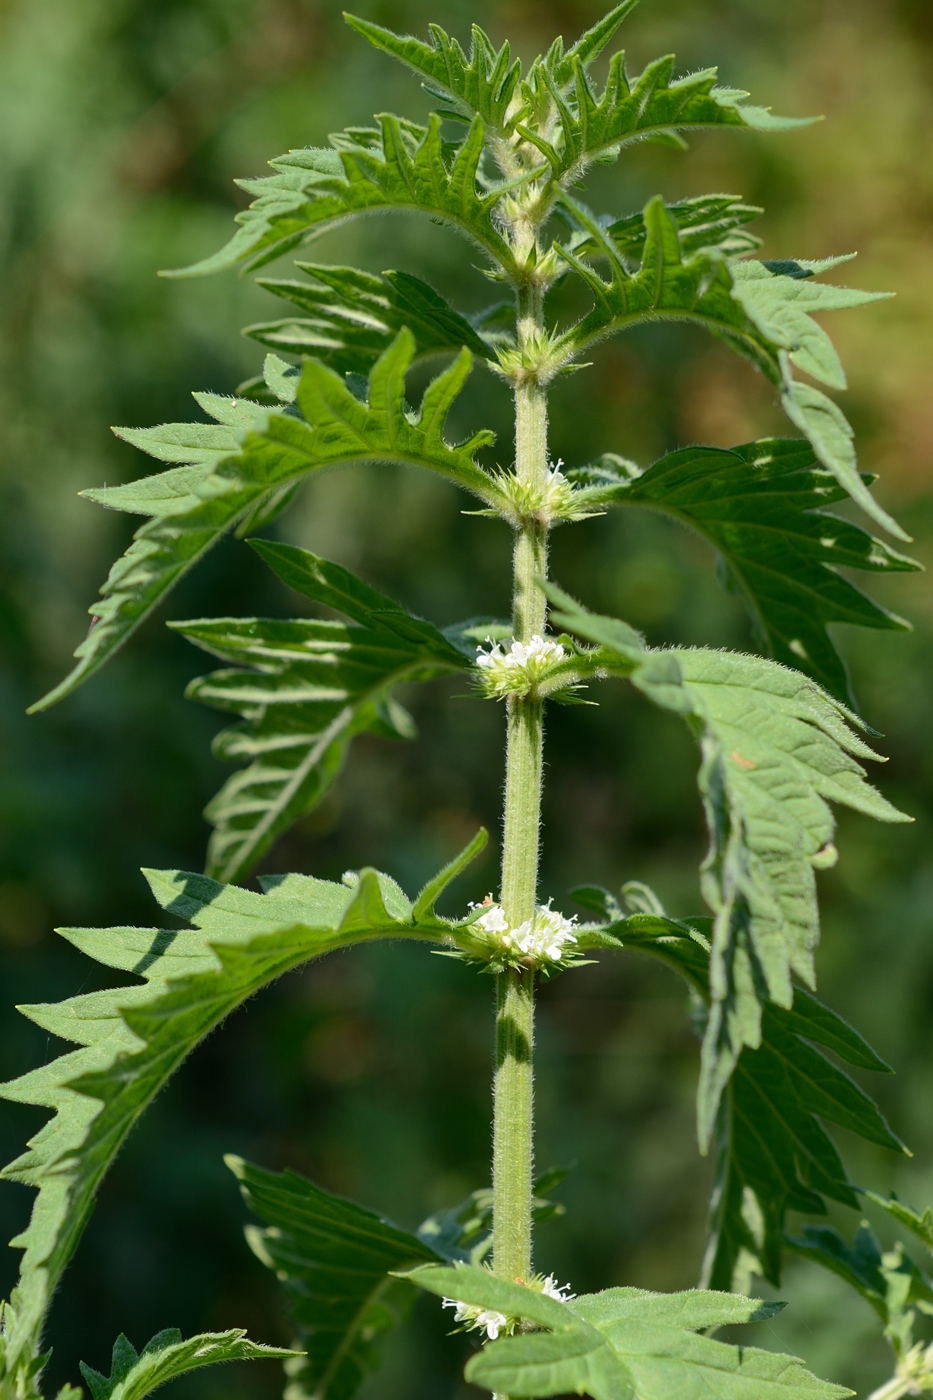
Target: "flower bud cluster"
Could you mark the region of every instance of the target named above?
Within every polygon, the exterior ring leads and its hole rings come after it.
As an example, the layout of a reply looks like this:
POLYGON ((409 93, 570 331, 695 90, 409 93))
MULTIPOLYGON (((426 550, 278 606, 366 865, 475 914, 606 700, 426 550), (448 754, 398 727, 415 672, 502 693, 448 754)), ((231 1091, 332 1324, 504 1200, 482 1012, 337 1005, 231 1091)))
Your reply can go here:
MULTIPOLYGON (((496 1310, 465 1303, 452 1298, 442 1299, 442 1307, 455 1309, 454 1320, 462 1325, 464 1331, 483 1330, 489 1340, 494 1341, 501 1335, 511 1335, 519 1328, 521 1318, 510 1317, 496 1310)), ((558 1285, 554 1276, 535 1275, 528 1283, 528 1287, 562 1303, 572 1300, 576 1296, 570 1292, 569 1285, 558 1285)))
POLYGON ((491 961, 498 964, 539 968, 561 963, 571 955, 578 938, 574 932, 576 916, 569 919, 548 905, 537 907, 534 916, 514 929, 510 929, 501 905, 493 902, 490 895, 481 907, 484 913, 469 927, 472 934, 480 933, 486 936, 491 961))
POLYGON ((529 483, 509 473, 497 478, 497 483, 512 508, 513 523, 518 525, 531 520, 545 527, 557 521, 577 518, 576 489, 560 469, 563 463, 560 461, 549 467, 542 482, 529 483))
POLYGON ((559 643, 535 633, 527 644, 513 640, 506 651, 500 644, 489 641, 490 648, 487 652, 478 647, 477 666, 481 674, 482 687, 487 697, 500 699, 513 695, 523 698, 529 695, 558 664, 568 658, 569 652, 559 643))

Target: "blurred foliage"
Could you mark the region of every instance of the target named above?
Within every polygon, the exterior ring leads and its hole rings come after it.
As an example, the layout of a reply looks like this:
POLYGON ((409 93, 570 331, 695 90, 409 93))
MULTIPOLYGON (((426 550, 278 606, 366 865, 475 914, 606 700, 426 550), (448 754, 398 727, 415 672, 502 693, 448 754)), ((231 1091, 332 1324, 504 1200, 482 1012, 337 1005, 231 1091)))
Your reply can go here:
MULTIPOLYGON (((222 243, 238 200, 231 177, 260 172, 269 157, 389 107, 419 117, 425 94, 345 29, 333 0, 0 0, 0 591, 2 774, 0 778, 0 1073, 5 1079, 52 1055, 46 1036, 11 1013, 13 1004, 91 989, 98 974, 50 932, 55 925, 152 921, 138 865, 199 867, 208 830, 198 813, 224 774, 208 752, 217 719, 180 699, 199 656, 155 621, 99 677, 59 709, 27 721, 24 708, 64 672, 92 597, 132 523, 75 498, 78 488, 131 479, 148 469, 107 427, 189 417, 189 389, 230 390, 258 368, 259 351, 238 328, 277 313, 250 281, 158 282, 155 269, 190 262, 222 243)), ((158 1329, 242 1326, 269 1343, 284 1338, 280 1299, 241 1239, 242 1206, 220 1153, 233 1150, 274 1169, 289 1165, 410 1225, 488 1180, 491 985, 456 963, 399 947, 342 954, 274 988, 211 1040, 152 1110, 116 1166, 53 1313, 53 1381, 76 1377, 78 1356, 100 1368, 121 1329, 139 1344, 158 1329)), ((931 559, 933 412, 926 345, 933 314, 933 21, 928 0, 646 0, 625 31, 634 66, 672 48, 685 72, 719 61, 724 77, 784 113, 826 112, 828 123, 785 137, 697 136, 690 159, 646 146, 600 176, 602 202, 625 213, 656 191, 674 197, 724 189, 766 206, 764 257, 819 257, 859 249, 849 281, 901 295, 832 324, 848 370, 863 467, 882 473, 879 495, 916 536, 918 557, 931 559)), ((688 1287, 698 1274, 710 1167, 696 1159, 692 1115, 696 1049, 674 978, 634 960, 592 966, 547 986, 540 1001, 539 1164, 578 1163, 562 1194, 569 1213, 540 1231, 539 1263, 581 1291, 614 1283, 688 1287)), ((924 1204, 933 1197, 933 878, 929 696, 933 683, 933 597, 923 578, 886 579, 883 601, 916 624, 913 635, 852 633, 843 639, 866 718, 885 734, 884 792, 918 819, 909 829, 844 817, 839 868, 825 874, 821 991, 899 1071, 873 1088, 917 1156, 905 1166, 850 1144, 852 1178, 924 1204)), ((549 723, 544 890, 562 900, 579 880, 648 879, 677 914, 697 910, 701 825, 690 742, 677 723, 618 691, 595 708, 555 709, 549 723)), ((452 682, 411 696, 422 736, 416 745, 361 740, 338 790, 264 864, 332 876, 370 861, 413 887, 485 822, 495 830, 502 772, 502 714, 452 682)), ((508 608, 508 536, 499 523, 464 518, 453 487, 393 469, 353 469, 313 482, 282 528, 286 537, 342 562, 438 623, 508 608)), ((726 446, 782 428, 766 383, 690 328, 660 327, 600 349, 587 376, 566 379, 553 396, 553 451, 574 466, 608 449, 644 462, 689 440, 726 446)), ((558 533, 553 574, 593 607, 621 613, 655 640, 749 647, 748 624, 701 541, 648 514, 623 513, 558 533)), ((755 1340, 799 1351, 814 1369, 866 1391, 887 1373, 871 1310, 809 1264, 790 1269, 782 1295, 799 1303, 755 1340)), ((475 19, 531 56, 558 31, 570 39, 599 14, 599 4, 552 0, 358 0, 364 16, 422 33, 431 18, 462 36, 475 19)), ((418 270, 466 310, 489 293, 453 234, 412 221, 374 220, 327 235, 315 257, 418 270)), ((171 614, 286 613, 296 605, 243 544, 225 543, 177 593, 171 614)), ((438 1311, 426 1303, 367 1393, 391 1400, 466 1393, 438 1311)), ((277 1395, 276 1366, 181 1382, 178 1395, 277 1395)), ((494 425, 508 454, 506 392, 479 371, 469 426, 494 425)), ((0 1112, 0 1150, 7 1161, 41 1117, 7 1105, 0 1112)), ((24 1222, 29 1194, 11 1184, 0 1191, 3 1239, 24 1222)), ((478 899, 496 880, 493 853, 455 894, 478 899)), ((1 1252, 0 1293, 12 1279, 15 1254, 1 1252)))

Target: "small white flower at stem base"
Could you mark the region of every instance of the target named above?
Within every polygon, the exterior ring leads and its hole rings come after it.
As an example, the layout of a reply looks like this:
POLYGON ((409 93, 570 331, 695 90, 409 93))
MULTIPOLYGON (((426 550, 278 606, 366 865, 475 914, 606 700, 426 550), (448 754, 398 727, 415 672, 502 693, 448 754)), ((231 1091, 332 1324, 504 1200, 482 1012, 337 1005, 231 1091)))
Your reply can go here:
POLYGON ((557 1285, 554 1275, 548 1275, 542 1280, 541 1291, 544 1295, 561 1302, 571 1301, 575 1296, 570 1290, 570 1285, 557 1285))
POLYGON ((537 963, 560 962, 577 942, 575 931, 576 916, 569 919, 550 907, 550 900, 546 906, 538 906, 532 919, 524 922, 516 929, 510 929, 501 905, 493 902, 491 896, 487 896, 480 908, 485 910, 472 927, 493 936, 507 960, 531 960, 537 963))
POLYGON ((490 696, 501 698, 511 694, 526 695, 558 663, 566 659, 569 654, 561 644, 535 633, 527 644, 513 639, 506 651, 501 644, 488 639, 489 651, 479 648, 476 664, 482 674, 484 687, 490 696))
POLYGON ((469 1329, 484 1329, 489 1340, 496 1341, 502 1329, 508 1326, 510 1320, 503 1314, 494 1310, 480 1308, 445 1297, 442 1301, 443 1308, 455 1308, 455 1321, 465 1323, 469 1329))

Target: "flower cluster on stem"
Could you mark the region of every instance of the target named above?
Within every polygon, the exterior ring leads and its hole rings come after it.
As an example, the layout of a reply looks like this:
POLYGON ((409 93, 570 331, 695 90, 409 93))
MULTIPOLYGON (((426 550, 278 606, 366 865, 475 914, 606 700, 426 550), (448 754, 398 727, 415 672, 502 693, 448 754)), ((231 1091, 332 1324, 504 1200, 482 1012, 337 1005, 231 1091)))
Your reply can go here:
POLYGON ((490 895, 481 905, 471 907, 482 909, 482 914, 468 928, 474 950, 483 952, 493 967, 500 968, 511 966, 537 969, 554 968, 571 958, 577 941, 575 932, 576 916, 569 918, 551 908, 551 902, 537 906, 534 915, 514 929, 510 927, 501 904, 494 902, 490 895))

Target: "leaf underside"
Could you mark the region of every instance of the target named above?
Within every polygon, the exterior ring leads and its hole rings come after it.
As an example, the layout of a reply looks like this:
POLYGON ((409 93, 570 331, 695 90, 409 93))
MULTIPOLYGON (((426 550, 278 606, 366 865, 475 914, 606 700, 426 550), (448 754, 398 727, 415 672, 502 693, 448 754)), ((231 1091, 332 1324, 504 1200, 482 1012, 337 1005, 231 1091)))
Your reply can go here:
POLYGON ((2 1362, 6 1375, 21 1375, 32 1366, 50 1297, 81 1236, 103 1176, 141 1112, 197 1043, 246 999, 286 971, 328 951, 372 938, 412 937, 447 943, 453 925, 432 913, 436 898, 485 842, 484 832, 428 885, 414 906, 390 877, 367 870, 338 884, 298 875, 262 877, 263 895, 180 872, 145 872, 156 899, 173 921, 172 927, 144 929, 60 930, 68 941, 103 965, 134 974, 141 980, 135 984, 19 1009, 41 1028, 80 1047, 0 1088, 3 1098, 48 1108, 54 1115, 30 1142, 27 1152, 4 1169, 1 1176, 38 1189, 29 1227, 11 1243, 24 1251, 18 1285, 6 1315, 2 1362))
POLYGON ((616 1288, 562 1302, 517 1283, 508 1283, 475 1266, 424 1265, 407 1276, 427 1291, 535 1324, 539 1330, 494 1341, 467 1362, 466 1380, 501 1395, 531 1398, 575 1393, 603 1400, 700 1400, 713 1395, 722 1400, 835 1400, 852 1393, 814 1377, 797 1358, 752 1348, 728 1345, 701 1334, 705 1329, 768 1317, 775 1309, 759 1300, 709 1291, 661 1294, 630 1288, 616 1288))
MULTIPOLYGON (((906 1152, 871 1098, 827 1056, 826 1051, 856 1069, 891 1072, 850 1024, 799 986, 790 1009, 766 1003, 762 1011, 760 1047, 743 1049, 724 1093, 716 1124, 716 1169, 702 1286, 746 1292, 752 1272, 780 1285, 787 1213, 826 1215, 826 1198, 858 1210, 859 1199, 824 1123, 832 1123, 891 1151, 906 1152)), ((687 923, 644 911, 623 918, 609 899, 598 912, 608 921, 592 938, 600 948, 612 937, 624 949, 642 952, 660 960, 677 972, 706 1007, 710 1002, 708 919, 687 923)))
POLYGON ((704 1149, 712 1135, 719 1101, 743 1046, 760 1046, 762 1006, 767 1000, 789 1009, 793 1002, 793 978, 814 986, 814 954, 819 935, 815 868, 834 861, 832 801, 887 822, 909 821, 867 783, 859 759, 878 757, 857 735, 858 718, 809 679, 770 660, 706 649, 651 651, 632 645, 632 629, 614 619, 596 617, 552 584, 546 586, 557 622, 598 646, 581 657, 581 675, 624 675, 656 705, 682 715, 698 738, 701 751, 699 784, 710 835, 710 848, 700 872, 702 892, 714 915, 710 972, 711 1004, 703 1046, 698 1104, 698 1131, 704 1149))
POLYGON ((701 533, 716 548, 748 605, 764 649, 771 657, 812 677, 838 700, 851 700, 846 667, 826 627, 838 622, 878 629, 904 629, 908 624, 873 601, 838 571, 843 567, 882 573, 917 570, 920 566, 851 522, 826 512, 845 498, 845 491, 817 460, 809 443, 802 439, 765 439, 728 450, 704 447, 685 448, 667 455, 636 477, 610 457, 573 475, 584 484, 582 499, 597 505, 643 505, 668 513, 701 533))
POLYGON ((255 541, 254 547, 285 583, 315 601, 345 613, 353 622, 305 619, 225 618, 173 623, 172 628, 233 667, 193 680, 186 693, 192 699, 241 716, 245 722, 218 734, 213 751, 223 759, 247 761, 211 801, 205 813, 215 828, 208 851, 207 874, 222 881, 240 880, 283 832, 320 802, 341 770, 353 738, 366 732, 392 737, 413 738, 414 723, 390 692, 395 683, 432 680, 470 667, 470 660, 432 624, 414 617, 340 566, 290 546, 255 541))
POLYGON ((69 676, 31 709, 41 710, 61 699, 100 668, 179 580, 226 531, 245 521, 262 505, 318 470, 357 460, 396 461, 427 467, 495 506, 501 496, 493 479, 474 462, 474 452, 492 441, 492 434, 484 431, 453 447, 444 439, 444 422, 469 373, 473 359, 467 349, 427 387, 417 414, 405 410, 405 376, 416 348, 412 336, 403 329, 371 368, 365 400, 356 396, 341 375, 310 359, 294 382, 282 361, 269 366, 269 381, 281 395, 294 401, 273 411, 248 400, 198 394, 198 403, 216 420, 214 424, 173 424, 146 430, 118 430, 122 437, 164 462, 184 464, 128 485, 85 492, 86 496, 110 508, 151 517, 113 568, 92 611, 94 622, 75 654, 79 662, 69 676))

